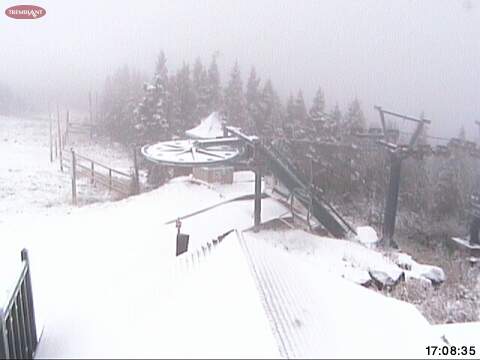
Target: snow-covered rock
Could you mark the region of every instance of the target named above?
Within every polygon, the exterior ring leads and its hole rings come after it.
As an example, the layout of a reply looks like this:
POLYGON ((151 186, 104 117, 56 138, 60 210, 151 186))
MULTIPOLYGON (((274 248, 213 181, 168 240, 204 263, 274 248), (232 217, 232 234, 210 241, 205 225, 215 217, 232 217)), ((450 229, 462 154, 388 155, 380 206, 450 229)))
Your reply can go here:
POLYGON ((375 270, 369 270, 369 274, 374 282, 380 289, 393 287, 399 283, 404 277, 404 273, 401 271, 396 272, 390 271, 390 272, 375 270))
POLYGON ((415 261, 410 255, 403 253, 397 253, 394 257, 396 264, 401 268, 405 270, 407 280, 411 278, 421 279, 426 280, 435 285, 441 284, 445 281, 446 277, 444 271, 440 267, 429 265, 420 264, 415 261))
POLYGON ((368 271, 367 270, 359 269, 351 267, 346 267, 342 275, 343 278, 350 281, 363 286, 367 286, 371 283, 372 279, 368 271))
POLYGON ((418 264, 418 266, 416 266, 414 271, 418 273, 420 276, 429 280, 435 285, 437 285, 443 283, 446 279, 444 271, 440 267, 428 265, 424 265, 418 264))
POLYGON ((361 226, 356 228, 357 233, 356 240, 365 245, 369 247, 371 247, 375 245, 379 240, 377 233, 372 227, 368 226, 361 226))

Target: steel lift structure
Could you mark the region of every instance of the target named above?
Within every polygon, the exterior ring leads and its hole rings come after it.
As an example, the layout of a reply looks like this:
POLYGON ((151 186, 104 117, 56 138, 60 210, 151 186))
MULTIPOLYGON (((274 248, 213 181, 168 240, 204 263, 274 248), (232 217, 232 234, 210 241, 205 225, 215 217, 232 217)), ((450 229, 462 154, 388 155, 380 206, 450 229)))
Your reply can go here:
POLYGON ((244 134, 240 129, 233 127, 224 127, 224 136, 219 138, 190 140, 179 140, 167 141, 142 147, 141 152, 146 159, 160 165, 179 167, 211 167, 223 165, 241 165, 255 172, 254 223, 255 227, 261 224, 261 177, 268 172, 274 175, 308 211, 308 215, 313 217, 335 238, 345 238, 351 234, 355 234, 355 230, 332 205, 322 198, 322 191, 313 187, 311 183, 288 159, 275 149, 273 145, 260 141, 257 137, 244 134))

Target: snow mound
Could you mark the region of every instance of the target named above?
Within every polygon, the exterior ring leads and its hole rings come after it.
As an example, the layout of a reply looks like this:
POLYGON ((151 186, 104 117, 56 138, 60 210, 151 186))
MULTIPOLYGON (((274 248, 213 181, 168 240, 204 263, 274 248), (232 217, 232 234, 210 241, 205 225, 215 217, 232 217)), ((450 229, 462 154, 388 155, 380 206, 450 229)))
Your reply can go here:
POLYGON ((379 240, 377 233, 372 227, 368 226, 361 226, 356 228, 357 233, 356 240, 363 244, 367 246, 372 246, 378 242, 379 240))
POLYGON ((218 112, 213 112, 207 117, 201 120, 200 124, 194 128, 186 131, 186 135, 192 138, 203 139, 207 138, 211 138, 222 137, 223 135, 222 121, 218 112))

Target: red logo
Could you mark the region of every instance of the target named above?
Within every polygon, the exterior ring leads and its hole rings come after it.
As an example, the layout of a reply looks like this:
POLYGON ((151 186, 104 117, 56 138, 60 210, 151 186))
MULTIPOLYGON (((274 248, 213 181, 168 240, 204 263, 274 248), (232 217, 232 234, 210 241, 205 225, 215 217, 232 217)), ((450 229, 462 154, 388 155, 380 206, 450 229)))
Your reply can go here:
POLYGON ((41 7, 33 5, 18 5, 6 9, 5 14, 9 17, 16 19, 36 19, 44 16, 47 12, 41 7))

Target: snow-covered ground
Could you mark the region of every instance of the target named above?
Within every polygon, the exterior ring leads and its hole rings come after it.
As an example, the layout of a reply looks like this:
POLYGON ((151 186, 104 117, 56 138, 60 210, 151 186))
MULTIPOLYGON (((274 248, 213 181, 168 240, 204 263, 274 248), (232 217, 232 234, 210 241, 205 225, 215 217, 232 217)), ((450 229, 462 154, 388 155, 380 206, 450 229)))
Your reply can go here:
MULTIPOLYGON (((17 221, 21 224, 26 224, 38 220, 40 214, 48 216, 54 213, 66 213, 70 211, 71 187, 69 174, 60 172, 58 160, 50 164, 49 145, 49 122, 47 117, 37 117, 33 119, 13 118, 0 117, 0 152, 1 156, 0 167, 0 224, 17 221)), ((131 154, 126 154, 120 146, 106 146, 91 142, 80 142, 73 135, 68 147, 72 146, 81 154, 107 164, 119 170, 129 171, 131 164, 131 154)), ((104 201, 113 198, 101 188, 96 189, 89 185, 87 181, 79 181, 78 188, 80 202, 104 201)))
MULTIPOLYGON (((100 357, 291 357, 382 357, 424 357, 427 345, 442 345, 438 329, 430 326, 414 306, 383 296, 354 283, 358 275, 368 270, 397 271, 397 265, 374 250, 352 242, 318 237, 299 230, 252 232, 253 200, 225 202, 239 196, 253 193, 254 186, 250 173, 237 173, 233 185, 205 185, 185 177, 174 179, 159 189, 115 202, 97 203, 77 208, 69 206, 69 179, 50 163, 48 157, 48 121, 3 119, 1 152, 12 157, 2 157, 0 175, 3 184, 0 214, 0 237, 3 243, 0 258, 0 302, 11 286, 15 271, 10 265, 19 263, 20 248, 28 247, 31 259, 33 288, 41 338, 37 358, 100 357), (197 213, 182 220, 182 232, 190 235, 189 253, 175 258, 175 218, 197 213), (237 229, 216 246, 212 240, 232 229, 237 229)), ((289 211, 274 199, 264 199, 261 218, 266 222, 289 211)), ((85 146, 84 152, 101 150, 85 146)), ((128 166, 129 158, 125 155, 124 166, 128 166)))

